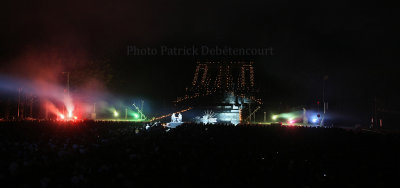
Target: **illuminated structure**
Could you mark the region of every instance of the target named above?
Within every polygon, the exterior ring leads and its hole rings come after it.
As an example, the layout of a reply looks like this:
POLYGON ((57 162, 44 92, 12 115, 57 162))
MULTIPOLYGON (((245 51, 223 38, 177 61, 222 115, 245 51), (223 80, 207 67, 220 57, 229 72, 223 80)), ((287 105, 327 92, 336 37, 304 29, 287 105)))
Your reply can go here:
POLYGON ((201 122, 205 124, 212 124, 217 123, 217 119, 212 111, 206 111, 201 119, 201 122))
POLYGON ((171 117, 171 123, 182 123, 182 117, 181 113, 178 113, 178 118, 174 112, 171 117))
POLYGON ((174 112, 171 117, 171 122, 167 124, 167 127, 172 128, 176 128, 176 127, 181 125, 182 124, 183 124, 182 120, 182 116, 181 113, 178 113, 178 118, 174 112))
POLYGON ((211 110, 218 123, 229 123, 236 124, 240 123, 249 122, 254 119, 255 111, 259 109, 259 105, 262 104, 261 100, 256 98, 257 92, 255 85, 253 62, 198 62, 195 71, 191 87, 187 89, 184 97, 178 97, 175 102, 177 106, 190 106, 194 108, 192 112, 198 115, 193 118, 198 122, 204 122, 203 118, 199 116, 205 111, 211 110))

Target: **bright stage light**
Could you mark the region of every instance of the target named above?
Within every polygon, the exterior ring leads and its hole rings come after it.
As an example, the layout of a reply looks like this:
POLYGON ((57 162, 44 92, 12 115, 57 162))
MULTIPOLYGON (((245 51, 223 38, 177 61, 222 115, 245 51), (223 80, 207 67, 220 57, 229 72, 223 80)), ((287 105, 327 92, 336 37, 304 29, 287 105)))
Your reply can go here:
POLYGON ((117 117, 118 117, 119 113, 116 111, 114 111, 114 116, 117 117))
POLYGON ((288 123, 291 124, 295 123, 295 121, 293 120, 289 120, 288 123))
POLYGON ((74 117, 75 121, 77 118, 75 115, 74 117))
POLYGON ((133 113, 134 118, 137 119, 139 118, 139 115, 137 113, 133 113))
POLYGON ((312 123, 315 123, 319 120, 317 118, 313 118, 312 121, 312 123))
POLYGON ((72 118, 72 111, 68 111, 68 118, 72 118))
POLYGON ((60 118, 62 119, 66 119, 65 118, 63 114, 60 114, 60 118))
POLYGON ((272 118, 272 120, 276 120, 278 117, 278 115, 273 115, 272 118))

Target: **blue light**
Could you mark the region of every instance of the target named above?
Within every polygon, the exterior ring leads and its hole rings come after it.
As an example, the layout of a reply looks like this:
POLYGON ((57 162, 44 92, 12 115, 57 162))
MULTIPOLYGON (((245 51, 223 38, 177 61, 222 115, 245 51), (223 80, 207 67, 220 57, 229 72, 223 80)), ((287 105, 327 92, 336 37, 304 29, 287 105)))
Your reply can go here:
POLYGON ((312 121, 312 123, 316 123, 318 120, 318 118, 313 118, 312 121))

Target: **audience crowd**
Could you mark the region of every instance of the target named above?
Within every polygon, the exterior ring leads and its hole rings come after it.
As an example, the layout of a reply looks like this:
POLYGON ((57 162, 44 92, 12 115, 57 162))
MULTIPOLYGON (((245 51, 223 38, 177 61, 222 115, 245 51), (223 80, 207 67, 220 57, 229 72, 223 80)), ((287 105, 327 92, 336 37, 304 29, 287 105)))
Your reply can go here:
POLYGON ((286 187, 362 187, 366 186, 387 187, 400 177, 399 151, 400 147, 400 134, 367 130, 347 130, 335 128, 322 128, 252 125, 203 125, 186 123, 174 129, 166 128, 160 125, 147 126, 145 123, 88 121, 75 122, 31 121, 0 122, 0 187, 121 187, 148 186, 213 187, 218 186, 229 187, 252 187, 259 186, 286 187))

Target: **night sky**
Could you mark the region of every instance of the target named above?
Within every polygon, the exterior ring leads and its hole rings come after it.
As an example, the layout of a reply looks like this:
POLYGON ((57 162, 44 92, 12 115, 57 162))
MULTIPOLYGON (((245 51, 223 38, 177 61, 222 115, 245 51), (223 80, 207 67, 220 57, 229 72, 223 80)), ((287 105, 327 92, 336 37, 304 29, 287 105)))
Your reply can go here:
MULTIPOLYGON (((271 1, 208 1, 194 2, 174 0, 161 2, 153 1, 73 1, 17 1, 7 2, 1 6, 0 54, 1 74, 14 74, 6 71, 16 59, 34 49, 34 53, 55 53, 67 59, 78 59, 83 56, 85 60, 78 60, 71 64, 88 60, 105 60, 110 64, 106 71, 113 75, 105 87, 110 91, 126 96, 141 96, 159 103, 170 101, 183 94, 186 86, 190 84, 194 74, 196 61, 233 60, 250 60, 255 62, 256 72, 256 83, 266 104, 275 108, 277 104, 282 103, 292 107, 301 106, 315 107, 316 101, 321 100, 323 79, 327 74, 326 86, 327 98, 333 111, 338 111, 359 118, 365 118, 370 112, 374 95, 378 98, 383 109, 395 111, 399 110, 399 101, 396 96, 398 71, 397 67, 399 37, 397 28, 399 12, 397 8, 379 8, 385 6, 377 3, 352 4, 348 1, 307 2, 271 1), (158 48, 162 45, 177 47, 196 45, 219 46, 228 46, 242 48, 272 47, 274 52, 272 56, 237 57, 187 56, 127 56, 126 51, 127 45, 158 48)), ((73 72, 74 65, 65 67, 73 72)))

